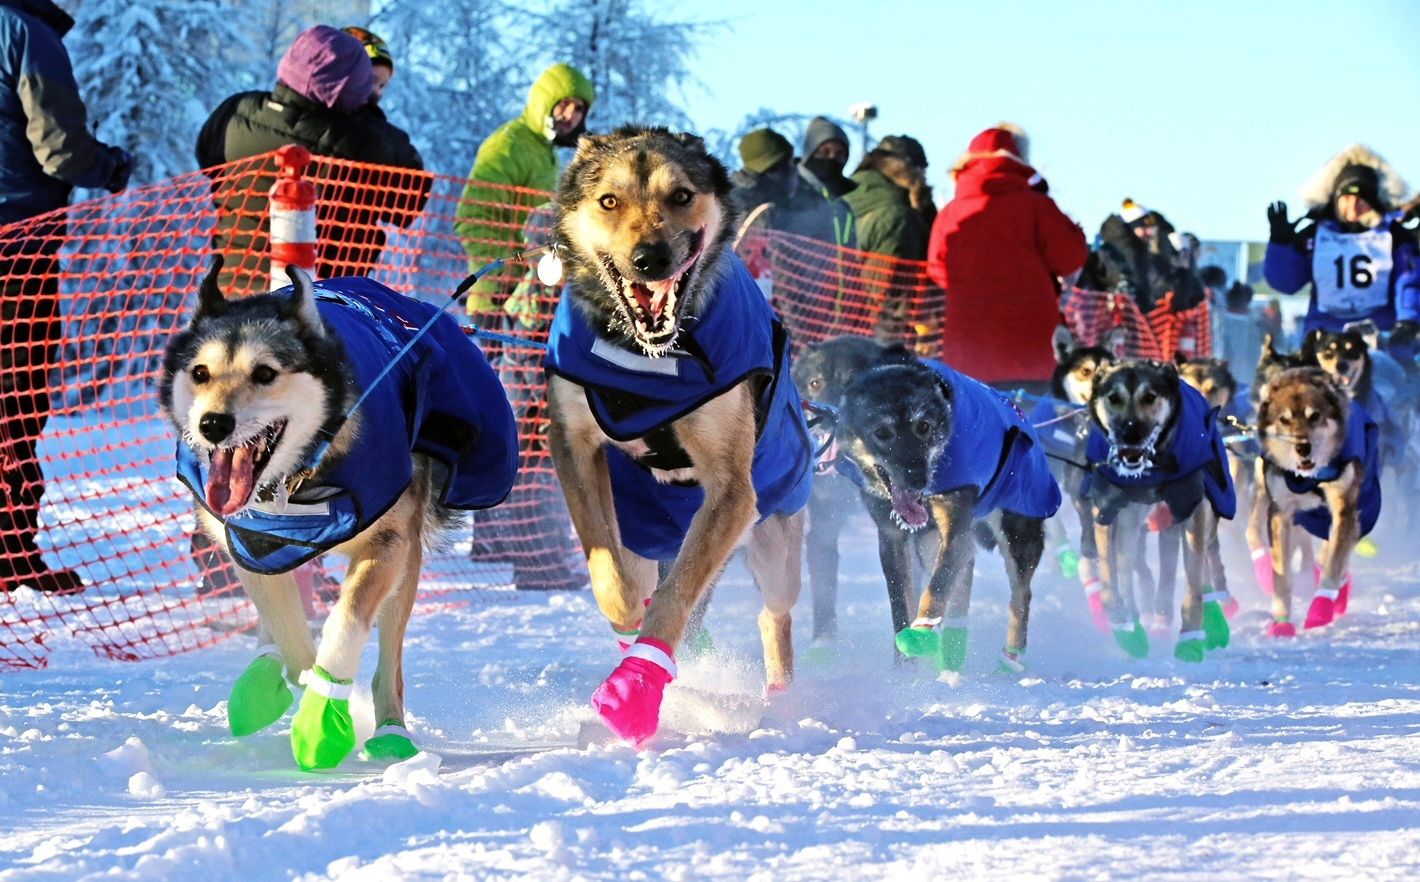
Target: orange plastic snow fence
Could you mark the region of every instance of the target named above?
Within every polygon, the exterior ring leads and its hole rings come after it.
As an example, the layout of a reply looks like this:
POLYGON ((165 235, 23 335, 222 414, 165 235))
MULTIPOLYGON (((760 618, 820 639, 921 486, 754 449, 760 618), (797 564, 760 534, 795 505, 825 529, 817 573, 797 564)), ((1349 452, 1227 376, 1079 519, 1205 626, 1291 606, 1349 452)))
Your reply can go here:
MULTIPOLYGON (((175 436, 157 404, 165 343, 186 321, 214 251, 224 254, 223 290, 229 297, 265 292, 273 281, 273 262, 314 263, 320 277, 363 273, 408 296, 443 304, 467 322, 464 306, 448 300, 458 283, 493 257, 544 241, 551 216, 546 193, 480 184, 476 201, 463 201, 464 179, 313 157, 299 174, 299 153, 284 164, 272 153, 71 206, 0 231, 0 669, 43 668, 53 653, 78 651, 126 661, 153 658, 207 646, 254 627, 255 615, 224 557, 194 533, 193 501, 174 477, 175 436), (314 184, 314 254, 311 249, 310 184, 314 184)), ((491 311, 474 317, 479 325, 528 343, 479 341, 497 367, 520 421, 521 475, 507 503, 469 519, 447 552, 426 558, 420 601, 425 609, 466 602, 471 588, 573 588, 585 586, 585 571, 547 452, 540 348, 558 295, 524 266, 509 263, 495 277, 491 311)), ((754 231, 737 246, 800 345, 851 332, 905 343, 924 355, 939 355, 944 296, 927 281, 923 264, 852 251, 793 236, 754 231)), ((1076 290, 1065 299, 1065 312, 1078 334, 1092 340, 1112 326, 1127 327, 1135 340, 1132 353, 1160 357, 1173 346, 1209 351, 1207 311, 1141 316, 1119 298, 1076 290)), ((313 589, 328 600, 342 565, 332 556, 313 589)))

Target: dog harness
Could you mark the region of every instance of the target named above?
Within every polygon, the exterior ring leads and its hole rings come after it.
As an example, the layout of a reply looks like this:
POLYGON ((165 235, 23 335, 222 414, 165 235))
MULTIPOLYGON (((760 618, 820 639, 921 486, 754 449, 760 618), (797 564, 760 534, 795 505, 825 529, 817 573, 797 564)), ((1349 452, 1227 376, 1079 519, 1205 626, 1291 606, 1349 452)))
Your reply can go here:
MULTIPOLYGON (((1342 448, 1335 459, 1313 476, 1304 477, 1282 471, 1286 485, 1293 493, 1322 495, 1321 485, 1337 479, 1348 463, 1356 462, 1361 464, 1363 475, 1362 489, 1358 503, 1360 535, 1367 536, 1377 522, 1381 507, 1381 490, 1379 476, 1379 428, 1359 403, 1352 401, 1349 408, 1346 434, 1342 448)), ((1315 507, 1294 512, 1293 521, 1315 537, 1326 541, 1331 535, 1331 515, 1327 505, 1320 503, 1315 507)))
POLYGON ((1087 411, 1062 401, 1041 400, 1031 412, 1030 419, 1063 492, 1078 497, 1083 483, 1087 439, 1090 435, 1091 421, 1087 411))
MULTIPOLYGON (((412 452, 428 456, 447 470, 435 491, 438 503, 453 509, 479 509, 498 505, 508 494, 518 470, 517 430, 507 396, 480 349, 464 334, 452 317, 445 314, 372 391, 358 412, 360 430, 352 450, 302 485, 284 504, 255 498, 245 509, 224 520, 229 549, 242 568, 262 574, 284 573, 363 532, 397 502, 413 480, 412 452)), ((316 307, 328 330, 342 342, 358 395, 439 308, 399 294, 365 277, 343 277, 315 282, 316 307)), ((202 505, 208 462, 180 440, 177 446, 177 475, 202 505)), ((272 293, 290 297, 291 286, 272 293)))
MULTIPOLYGON (((1232 519, 1236 512, 1236 497, 1217 420, 1216 409, 1211 409, 1202 394, 1185 383, 1179 382, 1179 410, 1176 414, 1172 442, 1168 450, 1156 455, 1152 464, 1138 475, 1121 472, 1109 462, 1110 443, 1106 434, 1098 425, 1093 426, 1085 453, 1091 470, 1085 481, 1086 496, 1097 498, 1094 481, 1103 481, 1121 488, 1156 487, 1176 523, 1188 518, 1205 496, 1219 517, 1232 519), (1201 470, 1201 485, 1188 479, 1201 470)), ((1111 524, 1126 500, 1120 500, 1119 505, 1101 509, 1097 517, 1100 523, 1111 524)))
POLYGON ((675 441, 669 425, 751 377, 766 381, 756 405, 756 442, 751 474, 760 518, 796 513, 808 503, 812 472, 812 447, 797 391, 790 379, 790 358, 786 335, 761 291, 738 258, 731 253, 725 256, 728 265, 704 314, 683 319, 675 348, 665 356, 650 359, 598 334, 565 290, 553 318, 544 365, 546 371, 580 385, 598 425, 607 436, 618 441, 646 439, 652 454, 639 460, 610 445, 606 451, 620 535, 627 548, 646 559, 671 560, 677 555, 694 516, 704 502, 704 489, 692 482, 661 483, 650 469, 673 470, 693 465, 675 441))
MULTIPOLYGON (((1060 489, 1050 470, 1040 438, 1023 413, 1000 392, 941 363, 930 359, 920 359, 950 391, 953 410, 953 433, 937 461, 925 495, 934 496, 970 487, 978 494, 972 513, 978 518, 1000 509, 1026 517, 1045 518, 1055 515, 1062 501, 1060 489)), ((848 456, 840 459, 840 470, 860 487, 866 485, 861 470, 848 456)))

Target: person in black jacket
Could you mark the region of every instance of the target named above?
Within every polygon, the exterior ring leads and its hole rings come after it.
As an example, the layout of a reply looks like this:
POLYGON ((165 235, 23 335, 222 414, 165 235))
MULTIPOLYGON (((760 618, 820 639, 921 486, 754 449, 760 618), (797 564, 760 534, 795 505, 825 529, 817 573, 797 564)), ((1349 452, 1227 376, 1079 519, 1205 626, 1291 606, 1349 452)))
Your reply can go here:
POLYGON ((79 574, 48 566, 36 544, 44 476, 35 449, 51 412, 47 377, 58 353, 62 329, 59 308, 59 251, 66 233, 64 213, 74 186, 120 191, 128 184, 133 160, 124 150, 101 143, 91 134, 62 37, 75 22, 50 0, 0 0, 0 409, 0 593, 24 586, 48 593, 74 593, 85 588, 79 574))
POLYGON ((413 174, 380 174, 374 187, 367 172, 355 176, 355 180, 323 181, 317 203, 318 277, 368 274, 377 263, 385 241, 382 221, 407 227, 423 209, 433 179, 423 172, 423 160, 404 132, 386 121, 369 103, 376 79, 370 57, 358 39, 333 27, 315 26, 301 33, 280 61, 274 90, 237 93, 221 103, 202 127, 196 150, 199 166, 210 170, 218 212, 213 247, 227 259, 219 283, 228 294, 266 290, 268 282, 267 194, 275 179, 275 161, 222 169, 211 168, 267 153, 287 144, 300 144, 316 155, 409 169, 413 174))

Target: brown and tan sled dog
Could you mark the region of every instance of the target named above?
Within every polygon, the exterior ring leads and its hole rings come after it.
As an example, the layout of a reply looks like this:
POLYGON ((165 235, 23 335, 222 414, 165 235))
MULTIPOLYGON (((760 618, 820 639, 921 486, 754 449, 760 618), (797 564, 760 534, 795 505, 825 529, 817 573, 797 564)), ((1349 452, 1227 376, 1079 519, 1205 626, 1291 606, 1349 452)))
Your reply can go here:
POLYGON ((748 533, 748 563, 765 602, 760 621, 768 691, 783 689, 793 674, 790 612, 799 595, 803 516, 810 489, 811 445, 790 374, 786 336, 753 280, 726 245, 735 226, 727 172, 696 137, 660 129, 624 128, 612 134, 584 138, 559 187, 557 237, 570 278, 550 331, 547 359, 551 452, 585 554, 596 601, 623 643, 623 661, 594 695, 593 704, 611 730, 639 747, 656 733, 663 690, 676 674, 674 658, 690 617, 743 537, 748 533))

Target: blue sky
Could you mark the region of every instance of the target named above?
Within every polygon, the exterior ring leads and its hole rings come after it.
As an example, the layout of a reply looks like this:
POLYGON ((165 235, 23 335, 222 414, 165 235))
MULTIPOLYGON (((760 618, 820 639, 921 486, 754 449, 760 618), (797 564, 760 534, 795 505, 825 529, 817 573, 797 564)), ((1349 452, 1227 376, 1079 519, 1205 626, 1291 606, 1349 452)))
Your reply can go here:
POLYGON ((723 19, 728 27, 705 44, 693 65, 706 90, 692 92, 690 114, 702 128, 733 128, 743 115, 764 106, 783 111, 828 112, 846 118, 849 104, 872 100, 880 109, 872 134, 910 133, 924 143, 939 203, 950 195, 949 166, 975 133, 1004 119, 1019 123, 1030 134, 1032 159, 1050 181, 1054 198, 1091 233, 1125 195, 1162 212, 1177 226, 1207 239, 1266 239, 1265 205, 1278 197, 1296 205, 1296 191, 1333 153, 1352 142, 1368 143, 1399 169, 1412 188, 1420 185, 1420 1, 1158 2, 956 2, 715 0, 698 17, 723 19))

